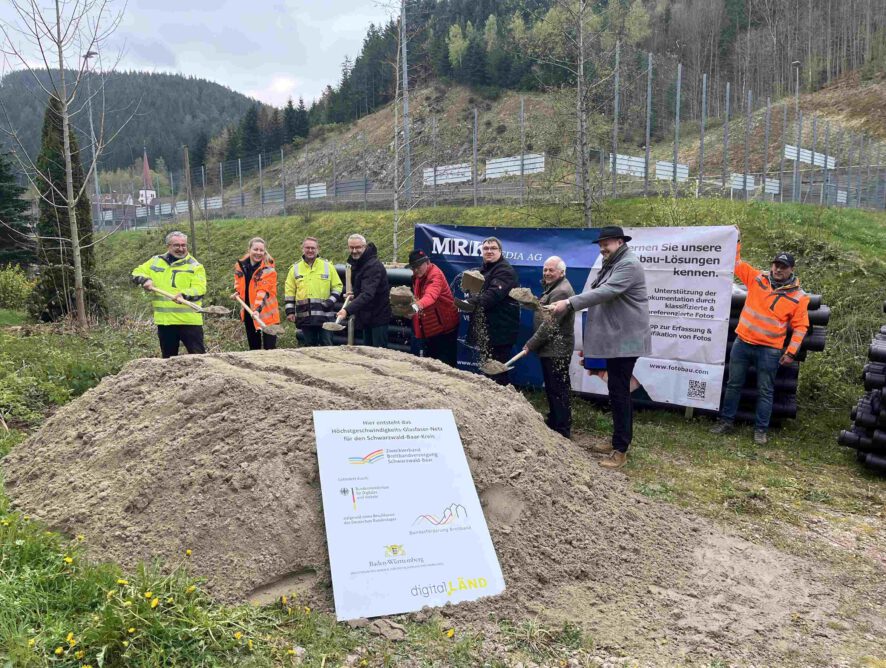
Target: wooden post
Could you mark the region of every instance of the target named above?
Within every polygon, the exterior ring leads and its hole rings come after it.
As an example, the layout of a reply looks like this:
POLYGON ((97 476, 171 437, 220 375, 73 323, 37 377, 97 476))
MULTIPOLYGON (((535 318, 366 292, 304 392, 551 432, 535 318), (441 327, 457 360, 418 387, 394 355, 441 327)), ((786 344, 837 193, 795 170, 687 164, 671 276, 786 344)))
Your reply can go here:
MULTIPOLYGON (((353 346, 355 339, 355 325, 353 316, 348 316, 347 335, 347 344, 353 346)), ((352 286, 351 265, 347 263, 345 273, 345 285, 346 293, 352 292, 352 286)))
POLYGON ((184 174, 188 206, 188 213, 190 232, 189 249, 192 255, 196 257, 197 253, 197 246, 193 210, 192 188, 188 146, 183 145, 184 174))

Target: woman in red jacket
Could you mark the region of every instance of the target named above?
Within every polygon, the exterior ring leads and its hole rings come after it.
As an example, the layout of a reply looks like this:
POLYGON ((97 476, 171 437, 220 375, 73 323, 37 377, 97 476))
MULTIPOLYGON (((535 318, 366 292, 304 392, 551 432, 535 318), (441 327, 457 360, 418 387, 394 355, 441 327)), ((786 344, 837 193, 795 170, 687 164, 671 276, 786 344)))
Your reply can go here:
MULTIPOLYGON (((277 298, 277 274, 273 259, 267 251, 265 241, 257 236, 249 241, 247 254, 234 265, 235 294, 267 325, 280 324, 280 319, 277 298)), ((241 309, 240 316, 244 323, 250 350, 271 350, 275 348, 277 337, 261 331, 251 317, 246 317, 245 310, 241 309)))
POLYGON ((411 305, 414 312, 412 320, 415 336, 424 343, 425 356, 434 358, 456 368, 457 358, 457 341, 459 317, 449 285, 442 271, 432 263, 425 252, 420 250, 413 250, 409 256, 409 265, 413 272, 413 292, 416 301, 411 305))

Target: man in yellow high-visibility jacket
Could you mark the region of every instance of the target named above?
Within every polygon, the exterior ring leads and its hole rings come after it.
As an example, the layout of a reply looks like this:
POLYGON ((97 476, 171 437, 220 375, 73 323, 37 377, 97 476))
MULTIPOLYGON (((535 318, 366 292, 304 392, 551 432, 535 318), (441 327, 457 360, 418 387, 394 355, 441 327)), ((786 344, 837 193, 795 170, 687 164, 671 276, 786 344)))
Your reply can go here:
POLYGON ((287 320, 294 322, 303 333, 305 346, 333 345, 332 333, 322 328, 323 323, 334 321, 338 303, 341 299, 342 291, 342 282, 333 264, 329 261, 319 257, 319 242, 314 237, 307 237, 302 244, 302 258, 290 268, 284 285, 284 304, 287 320))
POLYGON ((163 358, 177 356, 180 342, 184 344, 189 354, 205 353, 202 314, 188 307, 186 301, 202 306, 202 300, 207 287, 205 268, 188 252, 187 235, 175 230, 166 236, 167 253, 153 257, 132 271, 132 281, 151 295, 154 317, 163 358), (155 287, 175 295, 174 302, 149 291, 155 287))

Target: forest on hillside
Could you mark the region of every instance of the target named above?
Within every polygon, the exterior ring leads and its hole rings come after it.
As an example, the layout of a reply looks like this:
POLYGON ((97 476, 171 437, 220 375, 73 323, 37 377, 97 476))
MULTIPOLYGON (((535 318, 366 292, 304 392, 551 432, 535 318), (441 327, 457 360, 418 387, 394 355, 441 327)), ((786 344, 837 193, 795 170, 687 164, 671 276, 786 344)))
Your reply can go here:
MULTIPOLYGON (((103 77, 105 94, 92 97, 94 128, 99 133, 101 109, 104 108, 105 139, 122 127, 118 136, 109 143, 100 162, 104 171, 130 167, 146 147, 152 163, 160 158, 170 168, 179 169, 182 163, 182 145, 189 144, 192 148, 192 163, 201 164, 209 139, 231 124, 237 122, 255 105, 255 101, 222 85, 202 79, 173 74, 119 71, 96 76, 90 83, 92 90, 100 90, 103 77)), ((5 75, 0 82, 0 129, 16 132, 25 151, 34 159, 39 149, 41 128, 46 108, 46 96, 30 72, 18 71, 5 75)), ((79 145, 89 147, 89 121, 85 85, 82 96, 74 104, 72 121, 79 135, 79 145)), ((17 148, 5 131, 0 136, 0 147, 17 148)), ((45 81, 46 72, 39 72, 45 81)), ((68 72, 72 80, 76 73, 68 72)))

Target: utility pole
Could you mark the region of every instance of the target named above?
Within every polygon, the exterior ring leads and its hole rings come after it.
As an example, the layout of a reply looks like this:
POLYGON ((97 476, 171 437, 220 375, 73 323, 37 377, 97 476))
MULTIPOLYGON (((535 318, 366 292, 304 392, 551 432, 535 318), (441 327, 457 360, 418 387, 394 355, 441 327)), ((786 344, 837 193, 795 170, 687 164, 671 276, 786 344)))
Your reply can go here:
POLYGON ((197 246, 193 210, 192 188, 188 146, 184 144, 183 149, 184 173, 185 183, 188 205, 188 213, 190 236, 190 251, 193 256, 197 256, 197 246))
POLYGON ((401 30, 402 70, 403 102, 403 133, 405 153, 404 158, 404 189, 407 203, 411 202, 412 196, 411 167, 410 127, 407 52, 406 11, 406 0, 401 0, 401 9, 400 26, 401 30))

